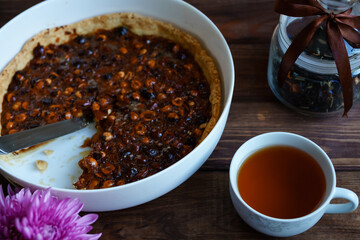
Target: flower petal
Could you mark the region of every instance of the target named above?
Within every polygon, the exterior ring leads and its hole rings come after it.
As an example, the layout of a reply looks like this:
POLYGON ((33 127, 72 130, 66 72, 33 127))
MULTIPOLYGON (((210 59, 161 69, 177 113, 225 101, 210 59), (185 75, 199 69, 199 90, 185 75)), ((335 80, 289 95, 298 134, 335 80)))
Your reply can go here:
POLYGON ((98 219, 98 215, 96 214, 88 214, 84 216, 77 220, 77 224, 82 225, 88 225, 93 223, 98 219))
MULTIPOLYGON (((4 207, 5 207, 5 198, 2 186, 0 183, 0 208, 1 206, 4 207)), ((1 208, 0 209, 1 211, 1 208)))
POLYGON ((100 238, 102 234, 103 233, 100 233, 96 234, 83 234, 76 236, 77 237, 72 239, 76 240, 96 240, 100 238))

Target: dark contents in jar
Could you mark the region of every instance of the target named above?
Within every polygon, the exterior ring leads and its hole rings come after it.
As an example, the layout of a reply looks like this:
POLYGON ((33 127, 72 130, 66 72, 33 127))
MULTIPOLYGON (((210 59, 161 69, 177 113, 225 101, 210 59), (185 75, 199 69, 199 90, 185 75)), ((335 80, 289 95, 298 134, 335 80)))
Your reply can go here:
POLYGON ((138 36, 122 27, 110 31, 100 30, 93 34, 78 36, 71 41, 60 45, 37 46, 33 51, 34 57, 23 70, 16 72, 4 98, 1 120, 2 128, 1 134, 4 135, 47 124, 84 115, 95 118, 97 131, 89 143, 92 150, 88 156, 78 162, 83 171, 79 179, 74 185, 79 189, 106 188, 136 181, 156 173, 171 165, 189 153, 198 143, 205 127, 211 116, 210 92, 209 85, 200 68, 188 51, 178 44, 163 38, 152 36, 138 36))
MULTIPOLYGON (((277 80, 272 85, 277 89, 277 93, 282 101, 294 108, 298 109, 304 113, 324 113, 341 111, 343 107, 343 101, 342 90, 338 76, 339 75, 333 75, 319 74, 303 69, 296 65, 294 65, 291 72, 287 77, 284 83, 280 88, 277 84, 277 80)), ((360 96, 360 77, 358 73, 357 75, 353 75, 353 87, 354 101, 358 100, 360 96)), ((278 69, 280 64, 280 59, 274 59, 273 63, 273 69, 278 69)), ((273 79, 277 79, 277 71, 273 71, 273 79)))
POLYGON ((340 110, 343 106, 343 101, 340 83, 339 79, 334 79, 326 75, 320 75, 305 71, 296 66, 293 71, 289 75, 281 89, 279 89, 280 95, 285 99, 287 99, 290 104, 305 111, 318 112, 334 112, 340 110))

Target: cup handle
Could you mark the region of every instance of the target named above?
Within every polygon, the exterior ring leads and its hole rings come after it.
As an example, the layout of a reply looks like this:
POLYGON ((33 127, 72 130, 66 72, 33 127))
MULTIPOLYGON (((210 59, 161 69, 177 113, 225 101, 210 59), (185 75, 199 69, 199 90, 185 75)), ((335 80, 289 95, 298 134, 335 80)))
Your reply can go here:
POLYGON ((335 192, 332 199, 340 198, 348 200, 350 202, 339 204, 329 204, 325 212, 326 213, 347 213, 352 211, 356 209, 359 203, 359 199, 357 195, 354 192, 344 188, 336 187, 335 192))

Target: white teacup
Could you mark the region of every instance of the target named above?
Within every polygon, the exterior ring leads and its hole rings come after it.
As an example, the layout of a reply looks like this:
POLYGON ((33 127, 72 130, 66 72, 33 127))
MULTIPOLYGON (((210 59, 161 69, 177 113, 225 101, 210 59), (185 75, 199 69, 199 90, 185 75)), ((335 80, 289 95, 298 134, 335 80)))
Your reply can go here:
POLYGON ((347 189, 336 187, 336 177, 334 168, 332 163, 327 155, 320 147, 310 140, 299 135, 283 132, 271 132, 254 137, 246 142, 238 149, 233 158, 230 167, 230 192, 233 204, 237 212, 246 223, 258 231, 271 236, 282 237, 287 237, 302 233, 310 228, 317 223, 324 213, 345 213, 353 211, 357 208, 359 200, 357 195, 353 192, 347 189), (299 218, 285 219, 276 218, 267 216, 255 210, 246 203, 242 198, 239 192, 237 184, 238 173, 241 166, 248 157, 255 152, 266 147, 275 146, 277 145, 290 146, 302 150, 312 156, 319 164, 325 176, 326 182, 326 189, 324 198, 318 208, 309 214, 299 218), (336 204, 330 204, 330 201, 336 198, 342 198, 348 200, 348 203, 336 204))

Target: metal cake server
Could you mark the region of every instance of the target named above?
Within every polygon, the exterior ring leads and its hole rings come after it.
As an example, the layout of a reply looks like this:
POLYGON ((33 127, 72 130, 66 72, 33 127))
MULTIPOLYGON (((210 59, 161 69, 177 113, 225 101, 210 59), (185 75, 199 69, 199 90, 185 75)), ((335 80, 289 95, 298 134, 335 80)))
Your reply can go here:
POLYGON ((0 137, 0 154, 6 154, 42 143, 47 141, 79 130, 88 125, 90 121, 85 118, 74 118, 39 127, 34 128, 11 134, 0 137))

